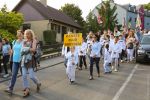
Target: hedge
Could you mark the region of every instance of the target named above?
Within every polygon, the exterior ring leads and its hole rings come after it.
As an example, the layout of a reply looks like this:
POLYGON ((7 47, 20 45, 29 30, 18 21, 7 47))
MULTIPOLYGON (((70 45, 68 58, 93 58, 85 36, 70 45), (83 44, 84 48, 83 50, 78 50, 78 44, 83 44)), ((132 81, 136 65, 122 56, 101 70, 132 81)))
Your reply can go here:
POLYGON ((56 43, 56 31, 49 30, 45 30, 43 33, 43 35, 45 43, 49 44, 56 43))

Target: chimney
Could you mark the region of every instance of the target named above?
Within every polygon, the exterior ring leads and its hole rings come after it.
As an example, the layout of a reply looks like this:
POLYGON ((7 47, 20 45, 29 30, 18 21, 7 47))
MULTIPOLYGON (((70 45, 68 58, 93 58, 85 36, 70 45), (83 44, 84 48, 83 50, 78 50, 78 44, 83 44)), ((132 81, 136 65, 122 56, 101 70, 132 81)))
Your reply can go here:
POLYGON ((37 0, 40 2, 45 6, 47 6, 47 0, 37 0))

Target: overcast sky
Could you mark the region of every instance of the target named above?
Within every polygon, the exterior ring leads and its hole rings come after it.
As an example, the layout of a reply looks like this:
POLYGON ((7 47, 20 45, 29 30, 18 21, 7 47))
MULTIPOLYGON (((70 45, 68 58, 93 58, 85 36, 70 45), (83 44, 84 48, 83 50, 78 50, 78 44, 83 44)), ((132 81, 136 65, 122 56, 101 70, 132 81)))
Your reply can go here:
MULTIPOLYGON (((101 3, 101 0, 47 0, 48 5, 55 8, 60 9, 61 7, 62 6, 67 3, 73 3, 78 6, 80 6, 78 7, 82 10, 83 14, 82 16, 85 18, 88 14, 90 10, 91 8, 91 10, 100 3, 101 3)), ((114 3, 121 4, 129 4, 129 3, 133 5, 146 4, 149 2, 150 2, 150 0, 113 0, 116 2, 114 3)), ((14 6, 21 0, 0 0, 0 9, 5 3, 10 11, 12 8, 13 10, 14 6)))

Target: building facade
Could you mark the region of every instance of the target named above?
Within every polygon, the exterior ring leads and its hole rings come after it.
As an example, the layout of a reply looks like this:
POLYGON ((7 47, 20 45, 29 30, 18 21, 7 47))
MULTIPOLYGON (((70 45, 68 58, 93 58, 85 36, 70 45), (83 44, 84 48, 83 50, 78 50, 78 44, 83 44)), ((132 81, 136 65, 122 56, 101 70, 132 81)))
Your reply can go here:
MULTIPOLYGON (((124 5, 117 4, 112 0, 110 0, 111 7, 115 6, 116 4, 117 8, 117 9, 115 13, 119 14, 117 16, 118 22, 121 26, 125 18, 125 23, 127 26, 130 20, 131 26, 130 28, 134 28, 132 29, 136 28, 136 24, 137 16, 139 13, 139 8, 140 10, 141 6, 136 6, 128 4, 124 5)), ((146 29, 150 30, 150 11, 149 11, 145 9, 144 9, 143 13, 144 19, 143 17, 144 21, 143 19, 144 22, 143 23, 144 29, 146 29)), ((100 8, 102 3, 98 4, 92 11, 93 15, 97 16, 98 18, 99 13, 98 15, 97 7, 100 8)))
POLYGON ((68 31, 71 32, 75 32, 75 33, 80 31, 81 27, 81 26, 77 24, 74 20, 62 12, 58 10, 47 5, 47 0, 21 0, 16 6, 13 10, 13 11, 18 12, 23 14, 24 20, 24 24, 22 25, 22 29, 24 30, 28 29, 32 29, 35 33, 37 37, 40 41, 43 41, 43 32, 46 30, 52 30, 56 31, 56 40, 57 42, 61 42, 63 41, 63 37, 68 31))

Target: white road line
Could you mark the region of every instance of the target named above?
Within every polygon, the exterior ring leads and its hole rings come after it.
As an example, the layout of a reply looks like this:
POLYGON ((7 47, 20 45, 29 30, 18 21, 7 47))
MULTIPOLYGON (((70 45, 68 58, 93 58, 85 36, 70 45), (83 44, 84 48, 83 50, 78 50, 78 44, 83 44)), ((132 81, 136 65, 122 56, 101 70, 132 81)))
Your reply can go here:
POLYGON ((147 94, 148 100, 150 100, 150 74, 148 74, 147 79, 147 94))
POLYGON ((119 90, 113 98, 112 100, 119 100, 120 95, 121 95, 125 88, 128 84, 136 70, 138 66, 138 64, 136 64, 134 68, 128 77, 119 90))

